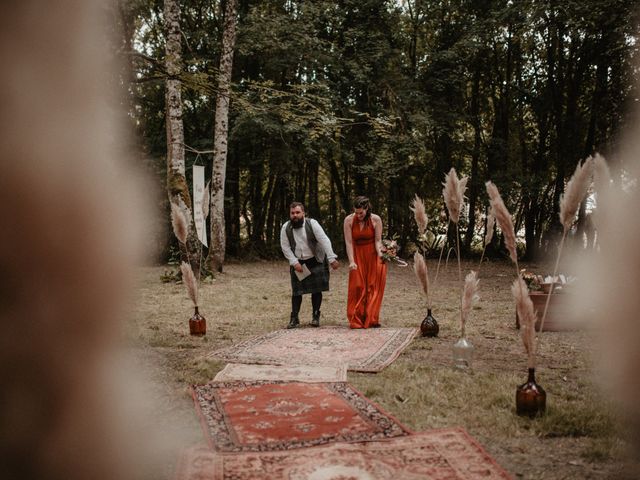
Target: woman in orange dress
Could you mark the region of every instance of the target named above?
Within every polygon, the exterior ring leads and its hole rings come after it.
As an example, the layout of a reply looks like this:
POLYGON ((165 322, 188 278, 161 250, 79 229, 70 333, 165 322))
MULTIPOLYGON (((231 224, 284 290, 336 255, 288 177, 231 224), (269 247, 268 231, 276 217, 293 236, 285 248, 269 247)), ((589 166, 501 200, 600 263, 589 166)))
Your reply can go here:
POLYGON ((353 205, 354 212, 346 217, 344 223, 344 233, 350 272, 348 284, 347 317, 351 328, 375 328, 380 327, 379 315, 386 282, 387 265, 382 258, 384 251, 381 238, 383 228, 381 218, 377 215, 371 213, 369 199, 361 196, 356 198, 353 205))

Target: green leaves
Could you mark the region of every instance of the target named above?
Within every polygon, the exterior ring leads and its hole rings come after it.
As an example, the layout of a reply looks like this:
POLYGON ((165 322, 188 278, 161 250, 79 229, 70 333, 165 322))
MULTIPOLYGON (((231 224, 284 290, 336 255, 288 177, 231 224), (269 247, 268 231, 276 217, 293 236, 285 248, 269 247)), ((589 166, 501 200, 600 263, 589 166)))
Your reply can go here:
MULTIPOLYGON (((634 71, 629 66, 638 49, 634 27, 638 18, 633 2, 618 0, 520 1, 455 1, 327 0, 305 1, 260 0, 241 3, 232 82, 229 150, 232 168, 237 168, 238 186, 230 208, 241 212, 252 189, 273 192, 265 201, 281 203, 271 213, 274 231, 281 206, 294 197, 317 204, 336 232, 355 192, 367 194, 403 240, 410 237, 411 219, 406 210, 414 193, 419 192, 437 216, 441 176, 452 167, 469 176, 471 187, 490 179, 499 185, 511 210, 522 211, 524 201, 541 206, 530 237, 543 244, 544 219, 553 217, 555 190, 586 151, 608 149, 627 118, 625 104, 633 96, 634 71), (246 179, 258 163, 265 168, 265 177, 251 185, 246 179), (270 188, 268 170, 272 167, 283 180, 270 188), (319 171, 305 163, 312 158, 319 163, 319 171)), ((129 59, 134 72, 129 82, 131 118, 149 156, 161 172, 166 150, 164 130, 164 50, 162 1, 136 0, 127 4, 121 23, 132 27, 128 44, 139 53, 129 59)), ((217 4, 199 0, 181 1, 184 68, 180 78, 183 88, 185 143, 207 150, 213 144, 212 127, 222 20, 217 4)), ((483 211, 487 200, 479 189, 469 189, 477 212, 483 211)))

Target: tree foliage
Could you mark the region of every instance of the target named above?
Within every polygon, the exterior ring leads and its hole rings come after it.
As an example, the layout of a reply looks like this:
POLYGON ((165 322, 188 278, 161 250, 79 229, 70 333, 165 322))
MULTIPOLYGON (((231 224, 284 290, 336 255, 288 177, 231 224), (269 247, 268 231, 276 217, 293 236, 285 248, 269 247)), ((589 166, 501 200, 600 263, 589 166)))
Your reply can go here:
MULTIPOLYGON (((482 234, 486 200, 482 183, 491 178, 499 187, 519 229, 525 233, 527 255, 531 257, 552 245, 558 202, 566 180, 580 160, 597 150, 612 159, 613 170, 622 170, 613 153, 634 101, 635 70, 631 67, 637 56, 637 3, 620 0, 543 1, 387 0, 240 0, 238 34, 233 70, 225 206, 228 255, 271 255, 278 250, 278 232, 292 200, 304 201, 308 214, 321 220, 340 250, 340 226, 355 194, 369 195, 376 212, 382 215, 389 236, 397 235, 402 246, 416 236, 409 205, 415 192, 425 199, 433 233, 443 235, 441 181, 451 167, 469 176, 469 210, 459 223, 467 254, 482 234)), ((162 67, 164 46, 161 2, 140 0, 128 3, 120 15, 132 50, 125 53, 134 73, 124 80, 130 85, 130 113, 148 157, 161 166, 165 161, 163 79, 167 76, 162 67)), ((213 139, 211 134, 221 33, 221 4, 196 0, 182 1, 185 67, 182 74, 186 144, 196 149, 211 150, 213 139)), ((196 157, 187 158, 187 170, 196 157)))

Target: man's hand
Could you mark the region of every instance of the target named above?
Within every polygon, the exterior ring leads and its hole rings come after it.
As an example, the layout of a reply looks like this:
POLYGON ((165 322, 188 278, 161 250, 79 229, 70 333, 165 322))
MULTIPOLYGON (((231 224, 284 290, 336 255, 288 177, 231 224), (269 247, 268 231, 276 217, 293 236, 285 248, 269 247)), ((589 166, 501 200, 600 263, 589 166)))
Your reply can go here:
POLYGON ((303 270, 303 269, 300 263, 297 263, 293 266, 294 268, 297 272, 302 272, 303 270))
POLYGON ((336 260, 332 261, 330 264, 333 270, 335 270, 339 268, 339 262, 336 260))

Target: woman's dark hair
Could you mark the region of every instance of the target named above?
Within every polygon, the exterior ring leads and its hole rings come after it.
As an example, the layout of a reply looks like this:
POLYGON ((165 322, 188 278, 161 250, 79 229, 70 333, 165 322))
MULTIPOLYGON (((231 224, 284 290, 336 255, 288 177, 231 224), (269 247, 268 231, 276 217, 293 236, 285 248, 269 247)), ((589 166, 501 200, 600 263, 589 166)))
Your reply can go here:
POLYGON ((353 204, 353 209, 365 209, 366 213, 364 219, 366 221, 371 217, 371 211, 370 202, 368 198, 364 196, 359 196, 354 199, 353 204))

